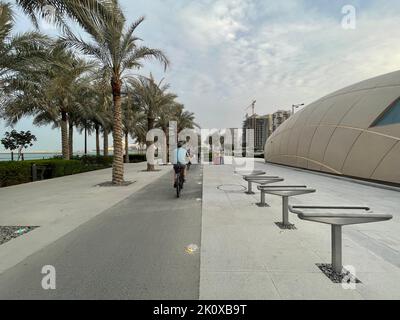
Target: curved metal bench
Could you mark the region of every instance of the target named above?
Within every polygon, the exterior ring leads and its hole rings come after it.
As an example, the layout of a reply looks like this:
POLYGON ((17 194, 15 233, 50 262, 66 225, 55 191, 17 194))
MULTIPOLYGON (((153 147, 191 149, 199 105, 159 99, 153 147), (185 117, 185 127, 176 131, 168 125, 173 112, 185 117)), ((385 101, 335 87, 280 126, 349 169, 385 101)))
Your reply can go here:
POLYGON ((244 176, 243 179, 248 182, 248 189, 246 193, 247 194, 251 195, 255 194, 252 190, 252 183, 256 183, 261 185, 265 185, 273 183, 280 182, 284 181, 284 179, 280 177, 276 176, 244 176))
POLYGON ((334 272, 341 274, 343 269, 342 260, 342 227, 346 225, 362 224, 385 221, 392 219, 394 216, 387 214, 377 214, 372 212, 369 207, 345 206, 298 206, 294 205, 289 207, 291 212, 297 214, 299 218, 303 220, 327 224, 331 225, 332 266, 334 272))
POLYGON ((287 185, 269 186, 265 186, 261 185, 263 186, 259 186, 256 188, 260 191, 261 197, 260 203, 257 203, 257 206, 262 207, 269 207, 268 203, 266 203, 265 197, 266 193, 265 190, 270 190, 286 188, 290 187, 291 188, 307 188, 307 186, 303 185, 290 185, 292 186, 287 185))
POLYGON ((313 193, 317 192, 316 191, 315 189, 309 189, 301 187, 292 186, 288 186, 286 187, 280 188, 276 188, 272 189, 268 187, 264 188, 264 192, 270 194, 283 197, 282 198, 282 225, 285 227, 294 227, 294 225, 290 224, 289 219, 289 197, 303 195, 313 193))
POLYGON ((266 173, 265 171, 259 170, 250 171, 242 170, 244 171, 239 170, 235 170, 234 173, 237 174, 244 176, 250 176, 265 175, 266 173))

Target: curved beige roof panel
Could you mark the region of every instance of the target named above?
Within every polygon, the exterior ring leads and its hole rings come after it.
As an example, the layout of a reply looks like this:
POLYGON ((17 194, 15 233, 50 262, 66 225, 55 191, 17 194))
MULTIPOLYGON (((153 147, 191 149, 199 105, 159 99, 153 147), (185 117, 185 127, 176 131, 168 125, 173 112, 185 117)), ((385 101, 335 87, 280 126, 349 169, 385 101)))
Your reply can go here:
POLYGON ((265 153, 265 158, 267 162, 282 164, 296 167, 359 178, 400 184, 400 70, 392 73, 373 78, 342 89, 316 101, 297 113, 282 124, 266 142, 265 153))

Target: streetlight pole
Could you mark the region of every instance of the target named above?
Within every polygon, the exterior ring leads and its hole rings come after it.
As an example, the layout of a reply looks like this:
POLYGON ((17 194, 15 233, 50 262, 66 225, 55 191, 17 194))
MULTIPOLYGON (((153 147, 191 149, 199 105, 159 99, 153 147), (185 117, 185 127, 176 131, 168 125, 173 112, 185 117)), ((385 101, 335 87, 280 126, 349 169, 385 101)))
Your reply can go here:
POLYGON ((292 105, 292 115, 294 115, 295 111, 295 109, 301 108, 299 107, 306 105, 304 103, 302 104, 292 105))

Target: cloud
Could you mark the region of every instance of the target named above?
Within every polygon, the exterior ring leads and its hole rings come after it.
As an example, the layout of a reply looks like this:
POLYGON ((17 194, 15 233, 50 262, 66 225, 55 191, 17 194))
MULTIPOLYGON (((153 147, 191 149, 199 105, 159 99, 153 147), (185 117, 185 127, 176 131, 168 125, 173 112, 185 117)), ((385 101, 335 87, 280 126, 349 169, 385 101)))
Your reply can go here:
POLYGON ((278 108, 288 108, 292 103, 305 102, 309 103, 332 91, 361 80, 397 69, 400 61, 397 41, 400 31, 396 26, 399 7, 394 1, 391 7, 367 4, 366 9, 359 8, 357 30, 344 30, 341 26, 341 6, 332 7, 330 11, 310 5, 308 1, 294 1, 276 2, 236 0, 232 1, 217 0, 189 2, 176 14, 175 24, 182 36, 180 46, 186 53, 185 58, 179 61, 169 79, 184 86, 186 104, 196 112, 203 125, 215 127, 240 125, 244 113, 243 109, 254 98, 258 98, 258 113, 272 112, 278 108))
POLYGON ((146 22, 137 30, 147 45, 164 50, 171 59, 172 65, 166 76, 157 62, 148 64, 142 73, 153 72, 158 78, 165 77, 187 108, 196 113, 197 120, 204 127, 239 127, 245 115, 244 109, 255 97, 258 101, 257 113, 271 113, 278 109, 289 109, 293 103, 309 103, 340 88, 371 77, 398 69, 400 65, 400 29, 397 24, 400 11, 400 3, 396 0, 373 1, 369 0, 344 0, 332 1, 294 0, 276 1, 254 0, 138 0, 120 0, 130 22, 142 15, 146 15, 146 22), (357 29, 345 31, 341 26, 342 14, 341 9, 344 4, 353 4, 357 10, 357 29))

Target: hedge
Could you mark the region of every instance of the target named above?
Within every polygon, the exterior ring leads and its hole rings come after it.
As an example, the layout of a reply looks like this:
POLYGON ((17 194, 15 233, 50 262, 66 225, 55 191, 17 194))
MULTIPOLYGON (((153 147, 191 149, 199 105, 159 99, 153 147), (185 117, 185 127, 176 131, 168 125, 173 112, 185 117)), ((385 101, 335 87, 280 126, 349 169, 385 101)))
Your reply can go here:
POLYGON ((75 156, 71 159, 74 160, 78 160, 82 162, 86 165, 95 165, 112 166, 113 158, 112 156, 75 156))
POLYGON ((15 161, 0 162, 0 187, 4 187, 27 183, 32 181, 32 165, 43 166, 47 168, 44 175, 44 179, 49 179, 97 170, 111 167, 112 163, 112 157, 83 157, 78 160, 77 158, 70 160, 55 159, 47 160, 34 160, 17 162, 15 161))
POLYGON ((4 187, 9 186, 25 183, 31 182, 32 178, 31 177, 31 164, 24 162, 13 162, 0 162, 0 187, 4 187))
MULTIPOLYGON (((12 161, 8 161, 0 162, 0 188, 10 186, 32 182, 32 164, 36 164, 38 166, 45 166, 47 169, 44 174, 44 179, 50 179, 70 175, 108 168, 112 166, 113 158, 112 156, 75 156, 70 160, 64 160, 60 157, 56 157, 52 159, 46 160, 12 161)), ((130 163, 146 162, 146 155, 134 154, 136 155, 129 155, 130 163)))
POLYGON ((146 155, 144 154, 136 154, 132 155, 129 155, 130 164, 131 163, 135 163, 144 162, 148 161, 146 159, 146 155))

